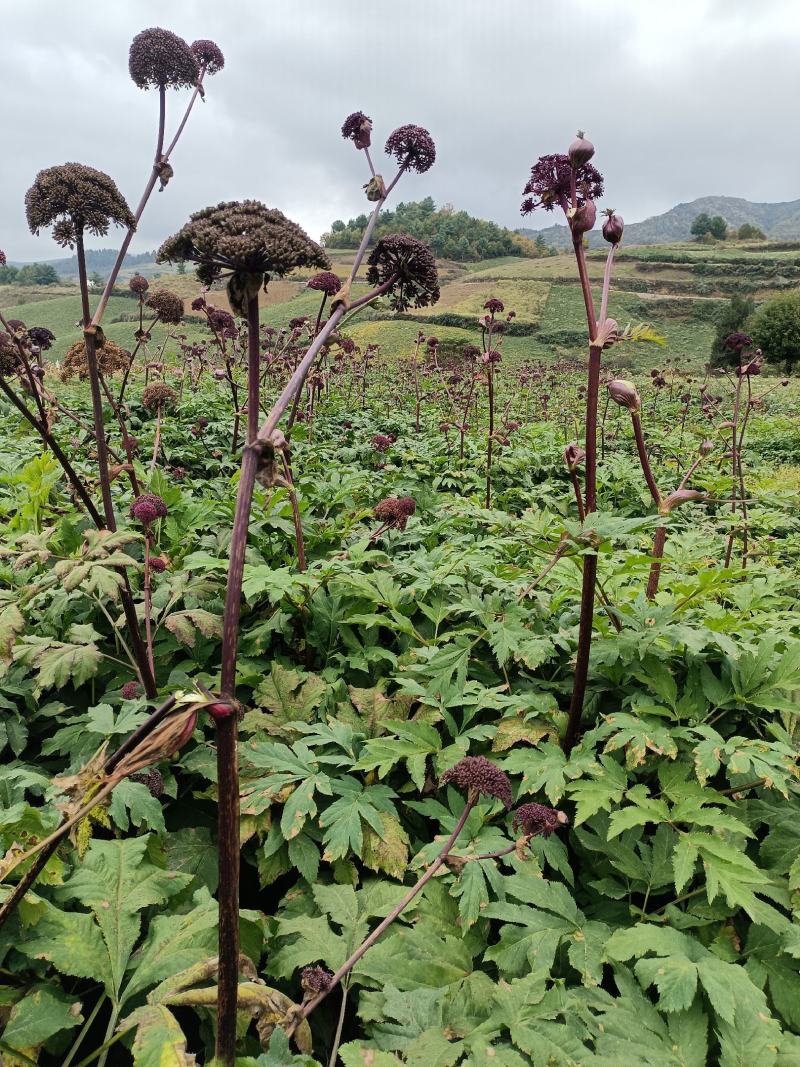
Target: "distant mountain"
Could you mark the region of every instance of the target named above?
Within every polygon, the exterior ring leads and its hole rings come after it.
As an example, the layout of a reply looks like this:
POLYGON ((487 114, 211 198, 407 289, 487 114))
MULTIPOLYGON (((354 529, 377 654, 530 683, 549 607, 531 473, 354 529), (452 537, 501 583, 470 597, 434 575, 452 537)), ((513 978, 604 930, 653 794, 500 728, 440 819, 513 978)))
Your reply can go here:
MULTIPOLYGON (((691 239, 690 228, 696 216, 704 212, 712 216, 721 215, 733 229, 747 223, 757 226, 770 238, 777 240, 791 240, 800 238, 800 200, 778 203, 759 203, 740 198, 721 196, 708 196, 677 205, 664 213, 636 223, 626 224, 624 238, 625 244, 660 244, 691 239)), ((571 244, 568 226, 556 224, 541 230, 522 228, 516 232, 534 240, 540 233, 548 244, 558 248, 568 248, 571 244)), ((590 234, 590 245, 595 246, 603 243, 598 224, 598 229, 590 234)))
MULTIPOLYGON (((87 272, 109 273, 117 257, 117 249, 86 249, 87 272)), ((78 277, 77 256, 72 256, 49 260, 35 260, 51 266, 63 277, 78 277)), ((127 253, 123 265, 123 269, 145 263, 152 264, 155 257, 155 251, 138 254, 127 253)), ((20 261, 8 261, 11 266, 20 267, 26 264, 20 261)))

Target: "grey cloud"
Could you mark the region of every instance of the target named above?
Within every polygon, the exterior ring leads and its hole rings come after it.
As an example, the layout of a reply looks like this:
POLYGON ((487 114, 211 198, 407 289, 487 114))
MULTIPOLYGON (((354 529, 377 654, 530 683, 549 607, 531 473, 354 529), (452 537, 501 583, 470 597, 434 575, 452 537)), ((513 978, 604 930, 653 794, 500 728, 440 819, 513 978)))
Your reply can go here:
MULTIPOLYGON (((135 4, 35 0, 4 4, 5 60, 1 68, 3 162, 0 178, 0 245, 12 259, 50 258, 61 253, 47 237, 31 238, 24 221, 23 195, 39 168, 74 159, 107 170, 134 205, 148 174, 154 143, 157 98, 134 87, 127 74, 127 48, 136 31, 160 23, 188 38, 211 37, 226 52, 226 69, 209 82, 207 103, 198 107, 174 156, 175 178, 165 193, 154 195, 133 247, 152 248, 181 225, 190 212, 218 200, 254 197, 280 208, 318 237, 333 219, 363 212, 364 159, 338 134, 342 120, 352 110, 363 109, 375 120, 375 166, 391 173, 380 146, 395 126, 411 121, 430 128, 438 146, 438 164, 424 176, 408 175, 397 189, 400 199, 434 198, 511 226, 518 225, 520 193, 532 161, 543 152, 563 150, 580 125, 597 144, 597 164, 606 176, 607 201, 632 222, 703 194, 728 194, 763 200, 797 199, 800 150, 789 135, 800 82, 796 61, 800 11, 794 0, 759 2, 757 20, 750 3, 709 0, 675 0, 665 5, 629 0, 563 0, 557 4, 520 0, 411 0, 392 8, 367 0, 238 0, 227 4, 205 0, 140 0, 135 4)), ((170 94, 170 114, 175 121, 188 94, 170 94)), ((533 225, 546 225, 553 219, 540 214, 533 225)))

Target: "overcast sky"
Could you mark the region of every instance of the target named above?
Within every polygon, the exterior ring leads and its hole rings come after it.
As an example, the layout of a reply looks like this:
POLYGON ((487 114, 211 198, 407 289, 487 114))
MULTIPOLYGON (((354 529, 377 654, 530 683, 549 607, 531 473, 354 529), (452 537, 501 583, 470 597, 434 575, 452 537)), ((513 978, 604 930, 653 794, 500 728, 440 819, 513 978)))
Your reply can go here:
MULTIPOLYGON (((0 0, 4 46, 0 75, 0 204, 0 245, 14 261, 63 255, 47 236, 31 237, 24 219, 23 195, 40 168, 68 161, 84 162, 112 174, 133 207, 148 176, 155 139, 157 95, 136 89, 127 72, 127 50, 135 32, 159 24, 188 39, 213 38, 226 54, 226 69, 207 82, 207 103, 197 107, 172 159, 176 175, 166 192, 154 195, 135 239, 133 250, 151 249, 181 225, 192 211, 221 200, 255 198, 280 209, 318 238, 332 220, 364 211, 365 160, 338 132, 347 113, 360 108, 373 118, 378 170, 385 137, 397 125, 412 122, 429 128, 438 146, 437 165, 423 176, 407 175, 397 188, 398 200, 428 196, 512 227, 520 225, 520 193, 532 163, 540 154, 565 150, 578 126, 596 143, 596 165, 606 175, 606 202, 633 222, 700 195, 723 194, 770 202, 800 198, 800 149, 796 111, 800 97, 800 2, 786 0, 400 0, 134 0, 0 0)), ((170 92, 167 120, 177 121, 189 92, 170 92)), ((537 212, 535 226, 563 220, 537 212)))

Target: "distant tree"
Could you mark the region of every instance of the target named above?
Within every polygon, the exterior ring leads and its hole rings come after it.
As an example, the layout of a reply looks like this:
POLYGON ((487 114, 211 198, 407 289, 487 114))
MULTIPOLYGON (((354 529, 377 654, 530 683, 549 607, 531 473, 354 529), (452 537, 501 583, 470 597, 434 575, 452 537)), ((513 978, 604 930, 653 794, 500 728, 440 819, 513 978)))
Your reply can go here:
POLYGON ((710 232, 711 222, 710 216, 705 212, 696 216, 691 225, 690 232, 693 236, 700 238, 710 232))
POLYGON ((722 240, 726 239, 728 227, 726 221, 721 215, 715 215, 710 220, 709 233, 718 240, 722 240))
POLYGON ((737 236, 739 240, 766 240, 766 235, 761 229, 754 225, 749 223, 745 223, 738 229, 737 236))
POLYGON ((187 270, 185 261, 179 261, 176 268, 179 275, 185 275, 187 270))
POLYGON ((738 365, 738 353, 725 345, 725 341, 733 334, 744 331, 747 323, 755 310, 756 305, 754 299, 736 294, 732 296, 729 302, 721 309, 717 319, 715 336, 711 347, 710 362, 713 367, 733 366, 738 365))
MULTIPOLYGON (((373 241, 392 232, 406 233, 426 243, 436 256, 466 262, 508 256, 535 256, 537 251, 534 245, 519 235, 492 222, 474 217, 450 204, 446 204, 438 209, 431 196, 417 202, 400 202, 393 211, 382 212, 374 233, 373 241)), ((331 230, 323 236, 323 244, 330 248, 352 248, 358 246, 367 223, 367 215, 360 215, 344 224, 340 219, 331 224, 331 230)), ((539 249, 538 254, 550 254, 539 249)))
POLYGON ((769 363, 782 365, 787 373, 791 373, 794 367, 800 360, 800 292, 795 291, 781 294, 759 308, 752 317, 749 324, 749 330, 756 346, 762 349, 765 360, 769 363))
POLYGON ((7 284, 11 284, 17 280, 19 271, 14 266, 4 265, 0 267, 0 285, 7 284))
POLYGON ((98 271, 93 271, 89 276, 88 280, 90 288, 94 290, 102 290, 105 284, 103 276, 98 271))
POLYGON ((50 285, 59 283, 60 278, 56 270, 52 266, 41 263, 33 263, 25 265, 19 269, 16 281, 22 285, 50 285))
POLYGON ((535 241, 535 247, 540 256, 544 256, 548 254, 548 246, 542 234, 538 234, 535 241))
POLYGON ((727 232, 727 224, 724 218, 718 215, 712 217, 704 212, 695 217, 690 229, 691 234, 699 239, 709 235, 713 238, 719 240, 725 239, 727 232))

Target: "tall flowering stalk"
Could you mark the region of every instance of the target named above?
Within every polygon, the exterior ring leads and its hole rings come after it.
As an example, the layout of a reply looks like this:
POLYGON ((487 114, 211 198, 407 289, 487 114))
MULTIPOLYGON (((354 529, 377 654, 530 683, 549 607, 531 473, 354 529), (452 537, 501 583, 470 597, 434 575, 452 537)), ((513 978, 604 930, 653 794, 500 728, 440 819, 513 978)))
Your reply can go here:
MULTIPOLYGON (((407 235, 389 235, 378 240, 368 259, 367 281, 372 291, 355 300, 350 291, 367 250, 382 205, 405 170, 426 171, 435 160, 435 147, 429 134, 418 126, 403 126, 386 141, 386 152, 396 158, 400 168, 387 188, 369 163, 373 176, 367 191, 379 190, 375 207, 364 233, 349 276, 334 297, 331 314, 297 364, 266 419, 259 428, 260 362, 258 293, 271 278, 302 266, 330 267, 325 253, 296 225, 280 213, 254 201, 225 204, 196 213, 181 231, 162 245, 158 260, 195 262, 199 279, 207 285, 221 277, 228 278, 228 294, 233 310, 248 317, 248 404, 247 439, 242 457, 231 541, 224 613, 219 701, 210 710, 217 723, 219 899, 219 952, 216 1057, 221 1067, 231 1067, 235 1059, 239 955, 238 916, 240 847, 237 723, 240 706, 236 699, 237 653, 244 561, 255 481, 272 485, 282 444, 279 423, 301 390, 314 363, 344 315, 385 294, 396 311, 431 303, 439 298, 435 261, 427 247, 407 235)), ((370 146, 371 121, 359 111, 346 120, 342 133, 364 151, 370 146)))
MULTIPOLYGON (((95 506, 87 488, 56 441, 42 402, 42 390, 36 387, 33 377, 26 369, 27 385, 17 373, 18 365, 26 366, 25 348, 17 338, 17 352, 11 369, 25 387, 23 391, 34 399, 35 409, 16 391, 9 376, 0 366, 0 388, 53 452, 75 492, 97 527, 116 530, 101 389, 108 395, 99 366, 98 350, 105 344, 101 324, 106 305, 139 220, 158 179, 164 189, 173 172, 168 159, 179 138, 197 95, 203 93, 202 82, 205 73, 215 73, 225 63, 222 54, 213 42, 196 42, 193 47, 167 30, 149 29, 136 36, 130 50, 129 67, 133 80, 142 88, 158 86, 160 103, 157 149, 150 181, 136 211, 132 212, 109 175, 76 162, 41 170, 26 196, 26 214, 31 231, 36 234, 43 228, 52 228, 52 237, 61 245, 75 248, 78 263, 85 356, 91 394, 99 479, 102 499, 102 514, 95 506), (127 232, 95 312, 91 313, 84 243, 84 234, 105 235, 112 224, 125 227, 127 232), (166 88, 194 85, 193 96, 169 148, 164 152, 166 88)), ((122 605, 141 682, 149 699, 156 696, 156 685, 139 630, 134 602, 127 576, 123 571, 122 605)), ((9 335, 14 334, 1 316, 0 323, 9 335)), ((119 417, 119 407, 111 403, 119 417)))
MULTIPOLYGON (((597 419, 602 349, 612 343, 616 334, 617 324, 607 316, 609 286, 614 255, 622 236, 623 220, 611 211, 603 227, 603 235, 610 245, 604 273, 599 316, 596 310, 586 263, 584 235, 594 227, 597 215, 595 201, 603 192, 603 178, 591 163, 594 153, 594 146, 580 132, 566 154, 552 154, 541 157, 532 168, 530 178, 523 191, 522 213, 527 214, 538 208, 551 211, 558 206, 563 211, 569 225, 585 308, 589 337, 588 371, 586 388, 584 510, 588 518, 597 508, 597 419)), ((578 739, 588 676, 597 575, 597 553, 591 552, 584 557, 578 641, 573 686, 567 724, 562 744, 568 755, 578 739)))

